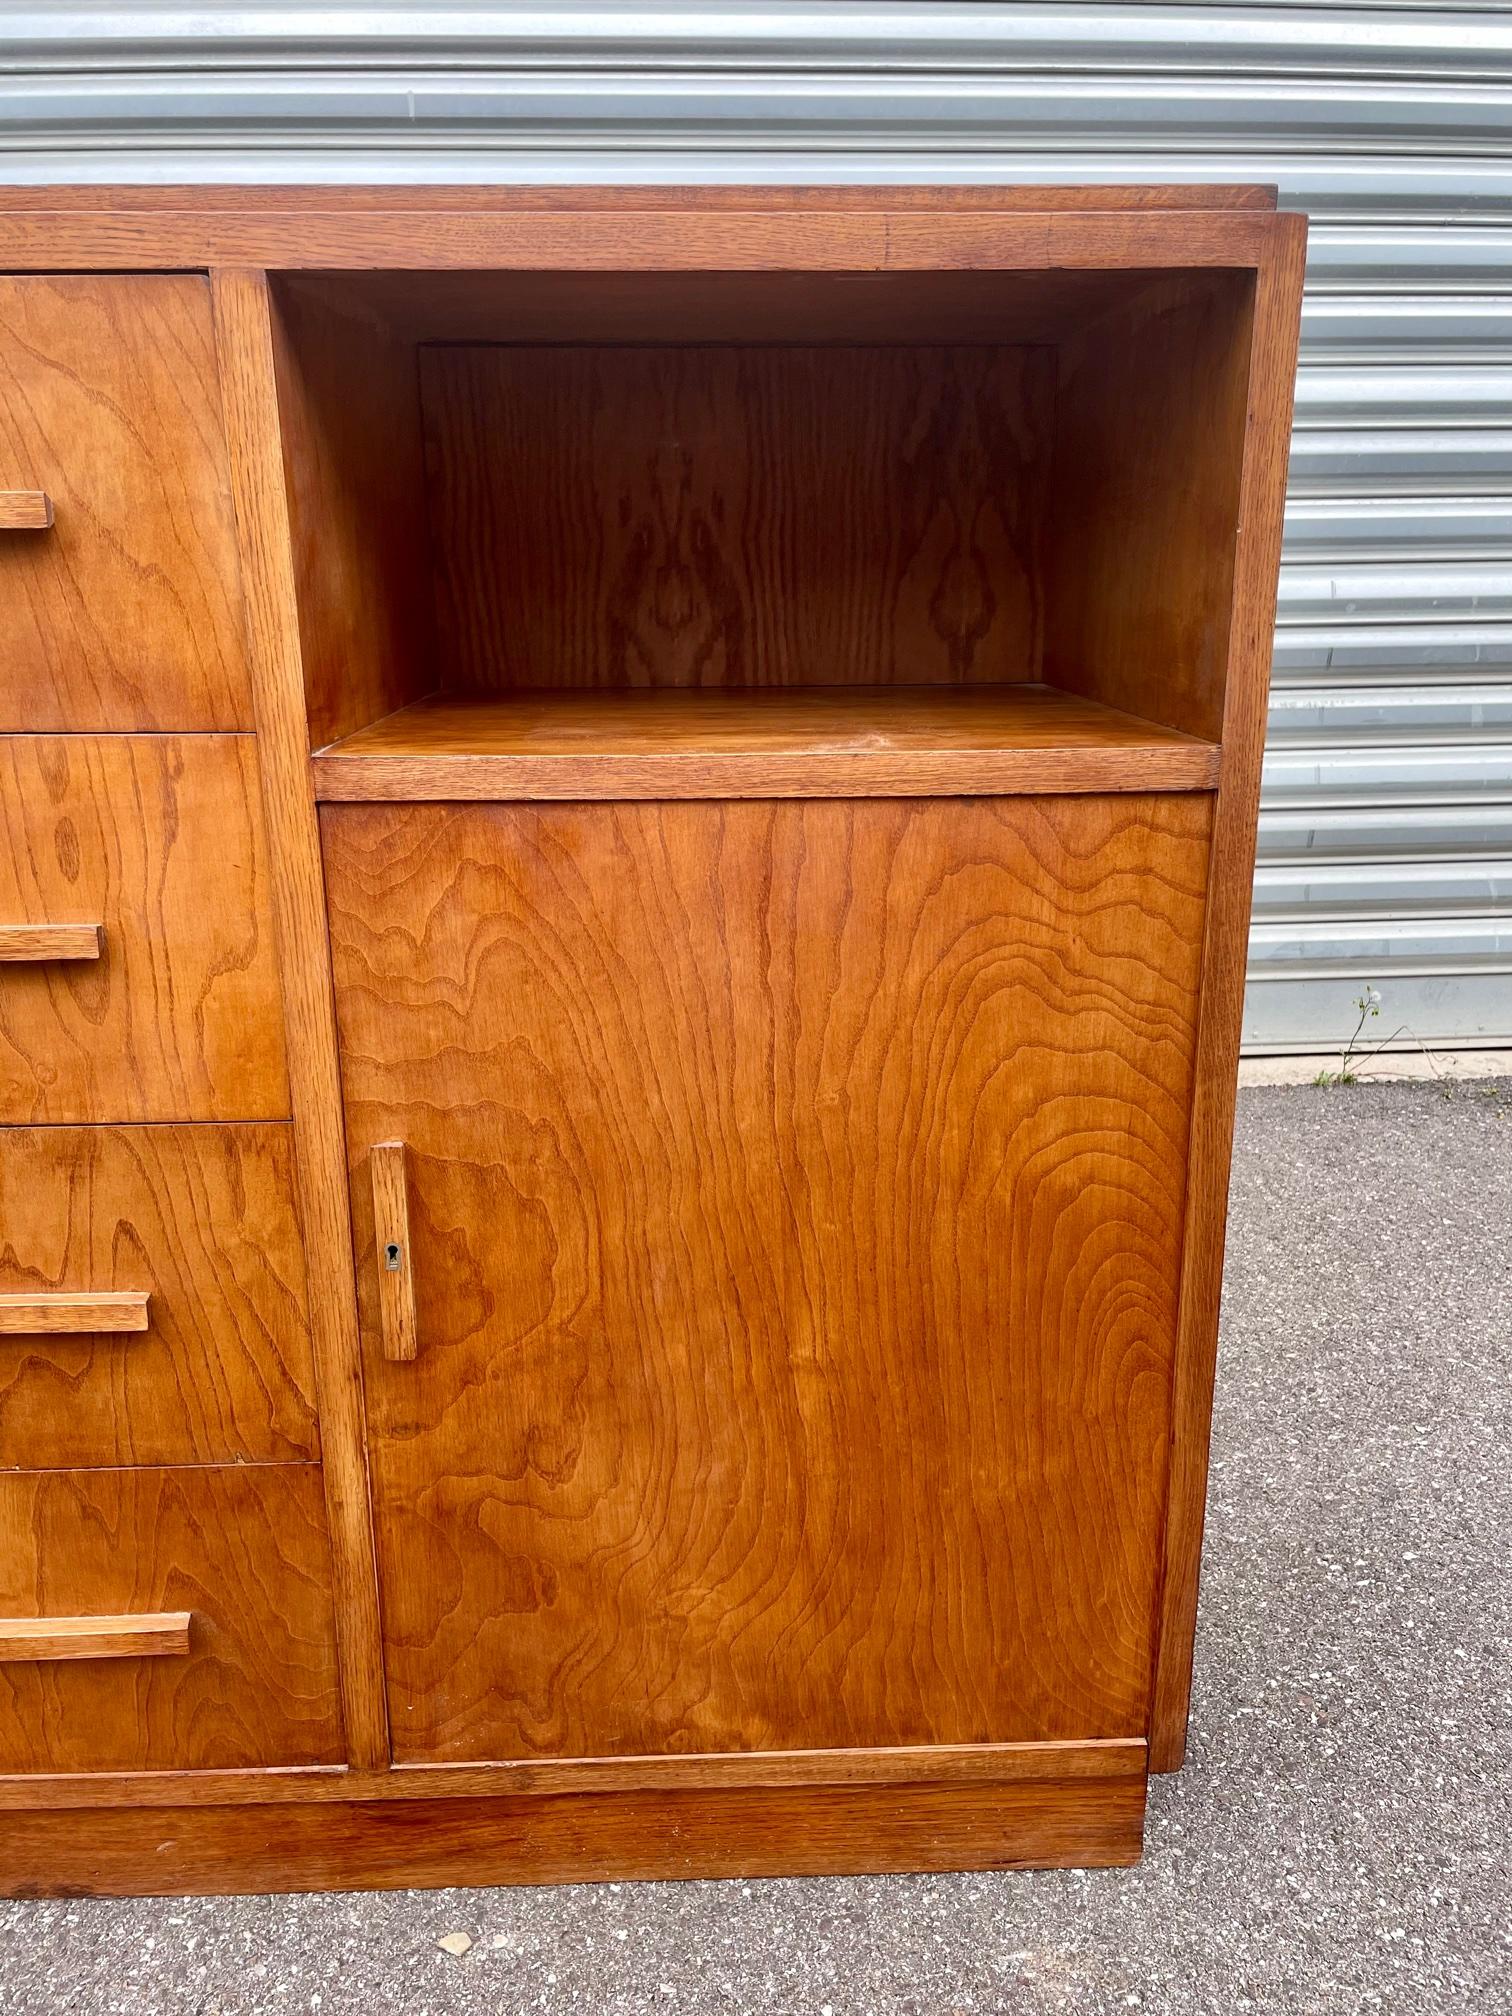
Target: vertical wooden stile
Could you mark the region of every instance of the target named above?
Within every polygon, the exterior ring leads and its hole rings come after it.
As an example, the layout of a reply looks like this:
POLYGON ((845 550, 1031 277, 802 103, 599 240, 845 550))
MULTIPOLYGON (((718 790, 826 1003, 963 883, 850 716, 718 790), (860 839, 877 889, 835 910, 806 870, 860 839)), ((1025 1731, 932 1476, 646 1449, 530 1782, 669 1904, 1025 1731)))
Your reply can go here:
POLYGON ((1164 1561, 1149 1734, 1151 1770, 1176 1771, 1185 1755, 1207 1479, 1228 1194, 1258 810, 1307 228, 1302 216, 1279 215, 1257 272, 1218 792, 1211 851, 1180 1292, 1164 1561))
POLYGON ((332 1553, 342 1697, 350 1761, 357 1768, 384 1769, 390 1757, 369 1494, 351 1231, 318 827, 310 777, 301 649, 275 369, 273 306, 265 273, 226 268, 211 276, 233 490, 242 564, 260 768, 273 871, 275 920, 280 952, 301 1208, 309 1269, 311 1326, 320 1413, 324 1480, 332 1553))

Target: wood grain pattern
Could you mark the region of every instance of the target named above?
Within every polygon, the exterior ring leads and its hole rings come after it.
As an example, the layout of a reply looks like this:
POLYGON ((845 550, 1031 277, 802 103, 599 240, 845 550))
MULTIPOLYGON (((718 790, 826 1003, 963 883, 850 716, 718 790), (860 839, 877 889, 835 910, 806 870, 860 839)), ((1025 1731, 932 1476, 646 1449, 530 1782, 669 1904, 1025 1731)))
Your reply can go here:
POLYGON ((463 270, 421 272, 400 270, 286 277, 280 292, 319 301, 347 323, 380 321, 398 340, 410 343, 774 344, 1055 344, 1087 320, 1149 285, 1149 274, 1124 270, 956 270, 828 272, 677 270, 590 272, 545 268, 533 271, 463 270))
POLYGON ((405 1765, 383 1770, 312 1767, 244 1771, 0 1776, 0 1811, 105 1805, 162 1806, 455 1799, 737 1788, 1021 1783, 1143 1776, 1147 1754, 1143 1738, 1094 1741, 764 1752, 500 1761, 479 1765, 405 1765))
POLYGON ((1110 1781, 978 1786, 774 1788, 526 1799, 96 1810, 12 1815, 0 1835, 0 1895, 160 1895, 477 1885, 946 1870, 1124 1866, 1138 1861, 1142 1840, 1145 1781, 1134 1776, 1110 1781))
POLYGON ((638 692, 544 692, 434 697, 376 723, 314 759, 316 796, 327 801, 540 799, 607 800, 824 796, 904 796, 1212 789, 1218 776, 1217 748, 1040 685, 999 687, 807 687, 750 691, 667 689, 638 692))
POLYGON ((1060 352, 1054 490, 1045 541, 1047 615, 1044 675, 1058 684, 1216 743, 1222 728, 1250 351, 1252 275, 1163 277, 1067 342, 1060 352))
POLYGON ((0 1618, 0 1662, 27 1663, 171 1656, 186 1656, 190 1649, 191 1614, 183 1611, 83 1617, 0 1618))
POLYGON ((378 1275, 377 1290, 382 1347, 386 1358, 396 1362, 413 1361, 417 1347, 417 1325, 411 1262, 406 1153, 403 1141, 375 1143, 369 1154, 378 1275))
POLYGON ((212 280, 236 511, 242 550, 261 779, 273 869, 272 890, 287 1029, 302 1229, 309 1273, 311 1333, 319 1406, 347 1756, 363 1768, 387 1763, 389 1752, 372 1532, 334 1015, 318 832, 308 759, 309 734, 276 374, 276 330, 265 274, 221 271, 212 280))
POLYGON ((417 359, 412 345, 396 340, 360 302, 331 305, 292 282, 272 296, 274 349, 308 717, 308 747, 326 743, 425 693, 434 651, 417 359))
POLYGON ((145 1291, 106 1291, 89 1293, 59 1292, 25 1295, 0 1294, 0 1335, 66 1335, 143 1332, 148 1328, 150 1297, 145 1291))
POLYGON ((318 1470, 312 1466, 228 1467, 0 1474, 0 1615, 6 1619, 188 1610, 194 1619, 190 1652, 183 1658, 7 1666, 0 1676, 0 1767, 9 1772, 222 1768, 335 1761, 340 1756, 329 1574, 318 1470))
POLYGON ((151 1308, 144 1334, 112 1337, 103 1321, 69 1324, 92 1334, 0 1347, 0 1468, 40 1469, 149 1463, 260 1462, 312 1458, 317 1450, 304 1260, 296 1211, 290 1128, 273 1125, 12 1129, 0 1136, 0 1289, 16 1296, 95 1303, 114 1295, 151 1308))
POLYGON ((36 924, 0 925, 0 963, 22 963, 100 959, 103 948, 103 928, 99 923, 76 922, 63 924, 36 924))
POLYGON ((1175 1770, 1183 1760, 1191 1690, 1237 1076, 1258 812, 1306 245, 1305 219, 1279 217, 1274 257, 1258 276, 1249 361, 1249 418, 1239 495, 1240 518, 1227 655, 1222 776, 1214 814, 1212 862, 1202 961, 1202 1005, 1193 1106, 1188 1211, 1184 1243, 1158 1651, 1149 1722, 1152 1769, 1175 1770))
POLYGON ((422 381, 444 684, 478 688, 997 683, 1036 677, 1039 653, 1035 499, 1048 455, 1051 358, 1043 350, 1004 348, 627 348, 515 346, 424 350, 422 381))
POLYGON ((43 490, 0 489, 0 531, 47 530, 54 524, 54 506, 48 494, 43 490))
POLYGON ((329 206, 276 208, 265 199, 229 209, 204 205, 199 190, 179 209, 49 207, 48 192, 34 192, 34 203, 0 211, 0 261, 18 268, 46 263, 52 271, 120 267, 320 270, 490 268, 532 272, 548 267, 614 272, 634 269, 771 271, 1217 267, 1256 265, 1276 217, 1257 209, 1065 210, 1047 204, 1017 212, 989 205, 943 211, 832 208, 798 213, 785 203, 744 210, 691 205, 624 211, 611 206, 565 211, 447 206, 444 196, 426 208, 369 209, 347 201, 353 192, 331 190, 329 206))
POLYGON ((252 739, 245 737, 26 736, 0 739, 0 917, 50 923, 104 919, 103 956, 87 966, 0 967, 0 1121, 43 1122, 275 1118, 289 1112, 269 898, 269 876, 252 739))
POLYGON ((1142 1733, 1150 1666, 1209 801, 1197 797, 587 808, 328 807, 322 812, 363 1308, 395 1755, 404 1760, 1104 1736, 1142 1733), (367 1148, 395 1135, 407 1140, 419 1358, 387 1366, 378 1350, 367 1148))
POLYGON ((250 720, 237 568, 207 287, 203 278, 180 275, 0 279, 0 483, 44 487, 56 505, 56 525, 46 539, 0 540, 0 728, 32 730, 200 730, 244 728, 250 720))

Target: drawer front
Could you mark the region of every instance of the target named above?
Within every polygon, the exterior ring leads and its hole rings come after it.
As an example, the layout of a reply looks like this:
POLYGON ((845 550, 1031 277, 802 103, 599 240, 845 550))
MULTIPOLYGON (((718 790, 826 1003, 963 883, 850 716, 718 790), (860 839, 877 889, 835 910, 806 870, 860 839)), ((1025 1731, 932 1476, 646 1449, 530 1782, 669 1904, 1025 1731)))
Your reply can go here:
POLYGON ((329 1566, 318 1465, 70 1472, 0 1476, 0 1772, 233 1768, 339 1762, 341 1757, 329 1566))
POLYGON ((0 729, 229 730, 252 726, 234 532, 207 283, 192 275, 0 279, 0 729))
POLYGON ((286 1123, 245 1126, 10 1129, 0 1136, 0 1470, 301 1460, 317 1454, 304 1264, 294 1207, 291 1130, 286 1123))
POLYGON ((289 1110, 255 749, 252 737, 34 737, 0 737, 0 1123, 284 1119, 289 1110))

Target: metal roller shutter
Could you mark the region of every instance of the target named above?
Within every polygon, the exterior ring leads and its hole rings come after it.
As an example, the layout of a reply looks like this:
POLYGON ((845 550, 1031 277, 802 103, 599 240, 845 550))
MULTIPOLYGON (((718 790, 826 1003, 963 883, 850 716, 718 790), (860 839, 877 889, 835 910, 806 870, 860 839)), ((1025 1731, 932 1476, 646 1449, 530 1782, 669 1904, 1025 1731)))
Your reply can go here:
POLYGON ((1246 1039, 1251 1050, 1316 1049, 1342 1036, 1364 983, 1381 988, 1384 1018, 1431 1043, 1512 1043, 1512 17, 1506 9, 1381 4, 827 5, 784 0, 763 6, 331 6, 9 5, 0 17, 0 176, 9 181, 482 180, 1265 180, 1314 222, 1252 951, 1246 1039))

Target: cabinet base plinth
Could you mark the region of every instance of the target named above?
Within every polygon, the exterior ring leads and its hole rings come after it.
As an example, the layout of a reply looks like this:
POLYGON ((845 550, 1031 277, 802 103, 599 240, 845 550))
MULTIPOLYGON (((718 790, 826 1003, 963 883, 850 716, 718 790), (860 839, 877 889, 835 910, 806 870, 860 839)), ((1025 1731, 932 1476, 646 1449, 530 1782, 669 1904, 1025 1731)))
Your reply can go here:
POLYGON ((0 1892, 10 1896, 220 1894, 631 1880, 1115 1866, 1137 1862, 1142 1846, 1145 1780, 1134 1775, 1106 1780, 978 1785, 799 1788, 384 1800, 9 1812, 0 1835, 0 1892))

